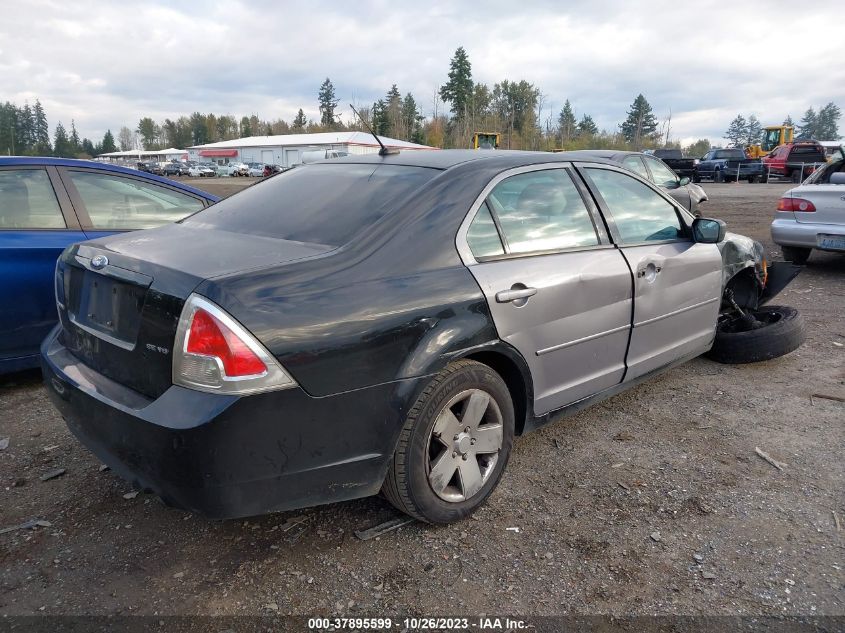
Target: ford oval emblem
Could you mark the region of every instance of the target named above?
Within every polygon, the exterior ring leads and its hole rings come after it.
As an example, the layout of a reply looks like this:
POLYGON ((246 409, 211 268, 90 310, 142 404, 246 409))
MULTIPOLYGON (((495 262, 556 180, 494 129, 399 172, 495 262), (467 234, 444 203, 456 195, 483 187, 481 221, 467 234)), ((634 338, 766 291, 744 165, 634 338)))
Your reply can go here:
POLYGON ((109 262, 108 258, 104 255, 97 255, 91 259, 91 266, 96 269, 100 269, 106 266, 109 262))

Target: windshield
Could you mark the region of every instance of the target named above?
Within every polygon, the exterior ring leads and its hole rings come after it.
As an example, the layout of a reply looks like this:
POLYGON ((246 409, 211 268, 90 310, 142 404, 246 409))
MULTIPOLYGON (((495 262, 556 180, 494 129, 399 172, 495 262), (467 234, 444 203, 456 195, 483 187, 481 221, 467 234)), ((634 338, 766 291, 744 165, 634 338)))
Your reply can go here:
POLYGON ((327 163, 296 167, 260 184, 246 189, 185 220, 183 224, 308 243, 337 246, 347 243, 352 236, 401 205, 412 192, 438 174, 440 170, 397 165, 371 164, 335 164, 327 163))
POLYGON ((779 127, 774 129, 767 129, 762 140, 761 147, 763 151, 769 152, 780 144, 781 131, 779 127))

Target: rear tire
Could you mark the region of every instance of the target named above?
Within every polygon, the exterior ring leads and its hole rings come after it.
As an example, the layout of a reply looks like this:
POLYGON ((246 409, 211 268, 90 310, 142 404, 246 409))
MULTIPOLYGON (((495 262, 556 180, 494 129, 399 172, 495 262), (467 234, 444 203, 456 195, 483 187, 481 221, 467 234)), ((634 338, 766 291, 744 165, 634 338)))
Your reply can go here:
POLYGON ((474 361, 462 360, 451 364, 432 378, 409 412, 382 488, 383 495, 399 510, 421 521, 436 524, 447 524, 464 519, 484 503, 498 483, 507 464, 514 437, 514 406, 507 386, 498 374, 489 367, 474 361))
POLYGON ((807 261, 811 253, 812 249, 799 247, 781 246, 782 253, 785 260, 797 265, 804 265, 807 261))
POLYGON ((795 350, 804 342, 806 336, 804 319, 796 309, 788 306, 764 306, 749 313, 767 324, 759 329, 736 331, 732 331, 732 326, 737 322, 738 316, 733 319, 720 316, 713 348, 705 355, 716 362, 728 364, 740 364, 758 362, 777 358, 795 350))

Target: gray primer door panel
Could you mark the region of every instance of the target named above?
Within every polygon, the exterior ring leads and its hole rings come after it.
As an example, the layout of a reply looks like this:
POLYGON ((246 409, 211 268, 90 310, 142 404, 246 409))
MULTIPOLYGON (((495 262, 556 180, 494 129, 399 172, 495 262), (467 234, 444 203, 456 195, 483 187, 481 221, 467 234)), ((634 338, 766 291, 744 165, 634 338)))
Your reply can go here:
POLYGON ((687 242, 676 242, 651 245, 623 246, 621 250, 635 273, 634 325, 627 360, 629 369, 625 380, 633 379, 689 354, 702 353, 710 347, 714 338, 720 305, 722 268, 721 256, 716 245, 687 242))
POLYGON ((529 366, 534 384, 534 409, 538 416, 619 383, 625 372, 625 354, 629 336, 632 308, 631 274, 620 252, 613 247, 476 263, 468 267, 486 296, 499 336, 519 350, 529 366), (523 289, 537 290, 527 298, 504 302, 496 301, 498 292, 523 289))

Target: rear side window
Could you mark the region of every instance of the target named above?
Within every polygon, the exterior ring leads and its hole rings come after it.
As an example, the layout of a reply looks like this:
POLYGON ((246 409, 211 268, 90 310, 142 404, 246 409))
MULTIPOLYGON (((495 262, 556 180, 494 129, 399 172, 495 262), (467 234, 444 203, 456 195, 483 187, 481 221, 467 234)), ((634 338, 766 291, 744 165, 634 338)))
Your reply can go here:
POLYGON ((435 169, 395 165, 373 164, 333 164, 327 163, 297 167, 242 191, 185 220, 185 224, 301 242, 333 246, 345 244, 360 230, 373 224, 389 212, 402 206, 409 194, 441 172, 435 169))
POLYGON ((151 228, 179 220, 203 208, 203 203, 196 198, 162 186, 116 175, 70 170, 68 174, 88 212, 93 228, 100 229, 129 230, 151 228))
POLYGON ((557 250, 598 245, 599 241, 589 213, 578 191, 567 172, 561 168, 514 175, 504 180, 494 187, 487 199, 491 211, 496 214, 510 253, 525 253, 557 250))
POLYGON ((16 169, 14 170, 0 170, 0 229, 62 229, 67 227, 48 175, 44 169, 16 169))
POLYGON ((486 203, 482 203, 467 232, 467 242, 473 254, 476 259, 501 255, 504 254, 503 246, 493 219, 486 203))
POLYGON ((681 239, 685 237, 675 208, 659 194, 641 182, 623 173, 604 169, 587 168, 589 175, 608 207, 624 244, 632 244, 645 242, 681 239))
POLYGON ((649 175, 643 164, 641 159, 637 156, 627 156, 621 163, 628 169, 639 175, 644 179, 649 180, 649 175))

